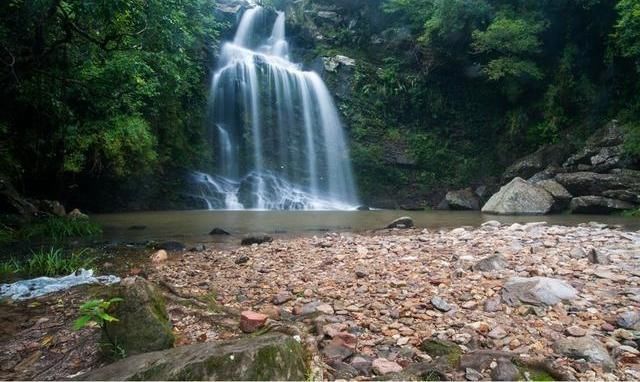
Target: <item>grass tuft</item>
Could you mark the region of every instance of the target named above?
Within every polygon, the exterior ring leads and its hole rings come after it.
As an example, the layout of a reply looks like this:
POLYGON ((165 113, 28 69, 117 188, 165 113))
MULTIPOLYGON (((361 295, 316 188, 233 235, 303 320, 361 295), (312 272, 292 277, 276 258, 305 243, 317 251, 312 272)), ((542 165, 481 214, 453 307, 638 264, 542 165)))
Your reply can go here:
POLYGON ((12 259, 0 263, 0 278, 6 280, 18 277, 28 277, 28 278, 45 276, 52 277, 67 275, 72 273, 82 268, 91 268, 94 262, 94 258, 88 256, 88 250, 85 249, 66 256, 61 248, 51 248, 49 249, 41 249, 31 253, 30 257, 24 261, 19 261, 12 259))
POLYGON ((98 235, 102 233, 101 227, 97 224, 85 219, 72 219, 64 217, 46 217, 48 218, 38 219, 23 226, 15 229, 5 225, 0 225, 0 244, 18 241, 49 240, 58 243, 70 238, 81 237, 89 237, 98 235))

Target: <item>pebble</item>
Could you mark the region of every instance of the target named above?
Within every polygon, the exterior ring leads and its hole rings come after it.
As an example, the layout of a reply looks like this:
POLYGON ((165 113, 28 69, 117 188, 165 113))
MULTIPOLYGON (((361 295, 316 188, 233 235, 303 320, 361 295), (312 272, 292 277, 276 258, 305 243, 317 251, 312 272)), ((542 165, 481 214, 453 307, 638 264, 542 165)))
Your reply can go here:
POLYGON ((379 375, 383 375, 396 372, 400 372, 404 369, 397 363, 383 358, 376 358, 372 363, 372 368, 375 373, 379 375))
POLYGON ((167 261, 168 257, 168 255, 166 251, 161 249, 151 255, 150 260, 154 263, 156 264, 161 263, 167 261))
POLYGON ((275 305, 281 305, 293 299, 294 297, 292 293, 288 291, 282 291, 277 294, 277 295, 273 297, 272 302, 275 305))
POLYGON ((241 313, 240 324, 240 328, 243 332, 248 333, 252 333, 264 326, 268 318, 267 315, 250 311, 245 311, 241 313))
POLYGON ((445 300, 437 296, 434 296, 431 300, 431 304, 437 309, 443 312, 447 312, 451 310, 452 308, 445 300))
POLYGON ((577 326, 569 326, 566 331, 568 335, 575 337, 581 337, 586 336, 587 332, 584 328, 577 326))

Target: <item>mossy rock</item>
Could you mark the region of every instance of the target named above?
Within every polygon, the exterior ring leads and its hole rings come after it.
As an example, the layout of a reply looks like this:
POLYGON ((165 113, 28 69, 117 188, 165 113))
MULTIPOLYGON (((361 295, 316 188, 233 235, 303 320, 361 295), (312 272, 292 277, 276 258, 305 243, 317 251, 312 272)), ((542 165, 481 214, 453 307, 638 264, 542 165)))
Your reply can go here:
POLYGON ((462 353, 462 349, 456 344, 448 341, 436 339, 427 339, 420 345, 420 349, 427 354, 434 358, 445 358, 449 367, 455 367, 459 364, 462 353))
POLYGON ((104 343, 111 343, 123 349, 126 355, 131 355, 160 350, 164 350, 173 347, 175 339, 172 330, 172 325, 167 313, 163 296, 155 286, 143 278, 136 277, 123 280, 120 285, 111 288, 109 294, 113 297, 119 297, 124 300, 116 304, 110 313, 119 320, 108 324, 102 339, 104 343))
POLYGON ((258 337, 248 337, 234 341, 219 343, 205 343, 138 355, 128 358, 81 376, 79 380, 305 380, 308 373, 307 359, 303 346, 292 337, 279 333, 271 333, 258 337))
POLYGON ((571 375, 567 374, 560 369, 555 369, 551 359, 541 360, 530 360, 526 361, 521 359, 514 359, 513 362, 520 371, 521 375, 526 376, 528 381, 537 381, 541 382, 548 381, 564 381, 572 379, 571 375))

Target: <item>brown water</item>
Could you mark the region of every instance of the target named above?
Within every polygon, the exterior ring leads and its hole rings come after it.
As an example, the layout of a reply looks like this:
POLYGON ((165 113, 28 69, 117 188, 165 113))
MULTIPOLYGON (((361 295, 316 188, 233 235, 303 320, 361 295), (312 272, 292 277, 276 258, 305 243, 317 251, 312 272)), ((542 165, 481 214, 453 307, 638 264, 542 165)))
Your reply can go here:
POLYGON ((148 240, 180 240, 188 243, 225 242, 232 238, 213 237, 208 234, 213 228, 221 228, 237 236, 252 232, 263 232, 285 236, 314 235, 329 231, 348 231, 359 232, 382 228, 395 219, 402 216, 412 216, 417 227, 432 229, 468 226, 477 226, 489 220, 497 220, 506 224, 545 221, 551 224, 571 226, 594 221, 611 225, 620 225, 629 230, 640 230, 640 218, 629 218, 616 216, 564 215, 538 216, 503 216, 485 215, 478 212, 428 211, 385 211, 246 211, 174 211, 108 214, 92 216, 103 227, 105 240, 123 242, 134 242, 148 240), (132 229, 133 226, 144 226, 144 229, 132 229))

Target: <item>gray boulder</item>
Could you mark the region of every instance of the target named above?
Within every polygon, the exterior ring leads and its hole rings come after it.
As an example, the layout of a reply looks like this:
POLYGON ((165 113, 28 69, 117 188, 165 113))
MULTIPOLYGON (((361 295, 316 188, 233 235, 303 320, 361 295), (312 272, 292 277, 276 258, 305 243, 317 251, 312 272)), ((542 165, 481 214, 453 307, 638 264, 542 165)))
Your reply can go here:
POLYGON ((572 213, 577 214, 606 214, 633 209, 637 206, 636 205, 628 202, 599 196, 583 196, 572 199, 569 207, 572 213))
POLYGON ((553 346, 555 352, 570 358, 579 359, 584 359, 590 362, 601 364, 607 367, 612 367, 613 362, 605 346, 601 342, 594 338, 589 336, 583 337, 569 337, 556 341, 553 346))
POLYGON ((502 187, 498 193, 494 194, 484 206, 481 211, 489 214, 508 215, 537 215, 546 214, 550 212, 555 202, 553 196, 543 188, 532 184, 521 178, 515 178, 508 184, 502 187))
POLYGON ((501 270, 508 266, 506 259, 501 254, 497 254, 482 259, 472 266, 472 270, 480 272, 487 272, 501 270))
POLYGON ((303 346, 293 338, 284 334, 272 333, 263 336, 246 338, 230 342, 214 343, 205 343, 180 347, 168 350, 137 355, 117 362, 80 376, 78 380, 306 380, 307 368, 303 346))
POLYGON ((446 194, 445 199, 448 204, 449 208, 453 210, 480 210, 480 199, 476 193, 471 189, 463 189, 465 190, 450 191, 446 194))
POLYGON ((577 297, 577 290, 564 281, 557 279, 542 277, 533 277, 529 278, 517 277, 512 277, 504 286, 502 292, 502 298, 508 305, 515 306, 522 304, 526 304, 539 306, 548 305, 554 305, 564 300, 571 300, 577 297))

